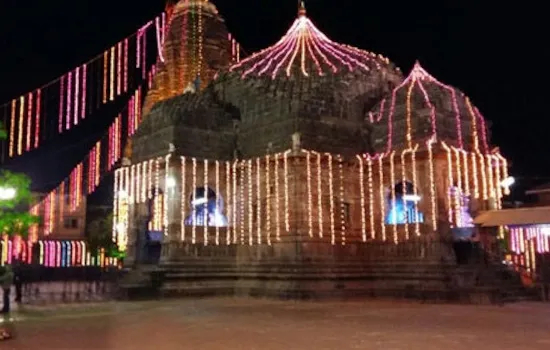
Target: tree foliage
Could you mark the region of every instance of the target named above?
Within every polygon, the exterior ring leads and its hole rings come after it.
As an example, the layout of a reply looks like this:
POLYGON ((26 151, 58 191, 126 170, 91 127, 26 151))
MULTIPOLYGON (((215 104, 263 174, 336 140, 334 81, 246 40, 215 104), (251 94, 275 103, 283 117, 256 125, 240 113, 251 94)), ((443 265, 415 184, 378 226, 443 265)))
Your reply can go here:
MULTIPOLYGON (((16 192, 15 198, 11 199, 0 200, 0 233, 6 234, 10 237, 18 235, 27 239, 31 226, 39 222, 39 217, 32 215, 28 212, 28 206, 32 200, 32 196, 30 188, 31 184, 30 178, 24 174, 16 173, 5 170, 0 170, 0 186, 6 188, 14 188, 16 192)), ((0 122, 0 140, 6 138, 6 131, 0 122)))
POLYGON ((117 244, 114 241, 112 237, 113 220, 114 220, 112 212, 91 221, 86 228, 86 236, 88 244, 88 248, 93 256, 98 253, 99 249, 104 248, 106 257, 123 258, 123 252, 119 251, 117 244))

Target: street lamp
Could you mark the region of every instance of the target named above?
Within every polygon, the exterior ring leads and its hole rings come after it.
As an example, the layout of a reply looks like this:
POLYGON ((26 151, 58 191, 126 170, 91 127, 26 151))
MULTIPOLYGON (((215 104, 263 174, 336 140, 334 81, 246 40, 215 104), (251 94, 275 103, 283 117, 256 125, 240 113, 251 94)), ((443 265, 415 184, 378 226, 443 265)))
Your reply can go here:
POLYGON ((0 200, 11 200, 15 198, 17 192, 15 188, 9 187, 4 187, 0 186, 0 200))

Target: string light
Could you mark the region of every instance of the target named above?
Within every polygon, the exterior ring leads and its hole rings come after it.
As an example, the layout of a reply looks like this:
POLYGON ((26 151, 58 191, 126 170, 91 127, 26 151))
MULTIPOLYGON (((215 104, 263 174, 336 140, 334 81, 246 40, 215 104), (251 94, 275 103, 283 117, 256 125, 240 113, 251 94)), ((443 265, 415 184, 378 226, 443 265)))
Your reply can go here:
MULTIPOLYGON (((220 185, 220 163, 217 159, 215 162, 215 178, 216 204, 215 202, 216 209, 216 213, 221 210, 220 205, 221 201, 220 196, 221 198, 220 185)), ((215 226, 215 244, 218 245, 220 244, 220 231, 219 226, 217 223, 215 226)))
POLYGON ((24 125, 25 103, 25 97, 21 95, 20 99, 19 114, 18 136, 17 154, 20 155, 23 153, 23 135, 24 125))
POLYGON ((437 232, 438 223, 437 220, 437 213, 436 194, 435 179, 435 175, 433 155, 433 145, 435 142, 435 138, 433 137, 427 142, 428 150, 428 156, 429 162, 428 160, 430 183, 430 191, 431 207, 431 211, 432 227, 434 232, 437 232))
POLYGON ((65 95, 65 76, 62 76, 60 80, 60 86, 59 103, 59 107, 58 128, 58 133, 62 133, 64 129, 63 126, 63 118, 65 110, 65 103, 64 99, 65 95))
POLYGON ((123 46, 123 42, 119 42, 118 41, 116 50, 117 66, 116 68, 117 72, 116 86, 117 92, 117 96, 120 96, 122 92, 123 79, 122 64, 123 46))
MULTIPOLYGON (((192 158, 192 203, 196 202, 197 180, 197 162, 196 158, 192 158)), ((193 220, 192 224, 191 241, 192 244, 196 244, 196 220, 193 220)))
POLYGON ((335 246, 336 240, 335 230, 334 203, 334 195, 333 172, 333 159, 331 154, 326 154, 328 158, 329 183, 329 192, 330 214, 330 220, 331 240, 331 244, 335 246))
POLYGON ((41 89, 38 89, 37 92, 36 102, 35 113, 35 124, 34 143, 34 147, 35 149, 39 147, 40 133, 40 126, 41 106, 41 89))
POLYGON ((283 157, 284 175, 284 183, 285 189, 284 187, 285 194, 284 192, 285 208, 285 228, 287 233, 291 232, 290 231, 290 216, 289 199, 288 168, 288 155, 289 155, 291 151, 289 150, 284 153, 283 157))
MULTIPOLYGON (((396 204, 395 181, 395 166, 394 162, 395 152, 391 152, 390 155, 390 183, 391 205, 391 209, 396 208, 396 204)), ((393 240, 396 245, 399 241, 398 239, 397 226, 397 220, 393 220, 393 240)))
POLYGON ((128 60, 129 42, 127 37, 124 41, 124 68, 123 66, 124 72, 124 82, 123 91, 126 92, 128 91, 128 60))
POLYGON ((261 218, 262 213, 261 208, 261 162, 259 156, 256 160, 256 204, 257 210, 256 209, 257 232, 257 243, 262 244, 261 232, 262 222, 261 218))
POLYGON ((82 65, 82 87, 81 112, 81 116, 80 114, 81 119, 85 119, 86 115, 86 109, 87 89, 87 64, 82 65))
MULTIPOLYGON (((401 199, 403 203, 403 208, 407 208, 406 195, 407 197, 407 185, 408 183, 406 177, 406 172, 405 168, 406 166, 406 162, 405 158, 407 153, 410 152, 410 149, 407 149, 401 152, 401 173, 402 181, 401 179, 402 194, 401 199)), ((408 211, 404 216, 404 221, 405 223, 404 227, 405 233, 405 240, 409 240, 409 222, 408 211)), ((396 223, 398 219, 394 207, 392 207, 392 216, 396 216, 393 219, 396 223)))
MULTIPOLYGON (((453 217, 453 199, 451 191, 454 186, 453 175, 452 156, 450 148, 443 142, 442 145, 446 152, 447 156, 447 170, 448 180, 447 201, 449 208, 448 207, 449 222, 451 225, 451 227, 455 227, 456 222, 453 217)), ((455 207, 454 213, 458 213, 457 212, 455 207)))
POLYGON ((115 60, 116 54, 115 50, 116 48, 114 45, 110 50, 110 70, 109 83, 110 81, 109 88, 109 99, 110 101, 114 101, 115 95, 115 60))
POLYGON ((243 245, 245 244, 245 200, 244 183, 245 171, 244 166, 245 168, 245 162, 241 160, 239 167, 239 178, 240 194, 239 198, 240 210, 239 217, 240 239, 240 244, 243 245))
POLYGON ((271 192, 270 173, 270 156, 266 154, 265 159, 265 169, 266 185, 265 189, 266 207, 266 239, 269 246, 271 246, 271 206, 272 196, 271 192))
POLYGON ((73 86, 72 77, 72 72, 68 72, 67 83, 67 98, 66 96, 67 102, 66 108, 65 123, 65 129, 68 130, 70 129, 72 114, 72 84, 73 86))
POLYGON ((369 209, 370 231, 370 239, 375 239, 374 215, 374 195, 373 172, 373 168, 372 159, 369 155, 367 158, 368 174, 368 180, 369 202, 369 209))
POLYGON ((232 223, 233 229, 233 244, 237 244, 237 221, 238 223, 237 214, 237 168, 238 162, 239 161, 235 160, 232 165, 232 176, 233 184, 232 188, 233 190, 233 194, 232 198, 233 202, 232 208, 233 210, 232 217, 233 225, 232 223))
POLYGON ((187 172, 186 174, 187 158, 183 156, 181 158, 181 216, 181 241, 185 243, 186 237, 186 229, 185 225, 186 209, 187 200, 186 197, 186 178, 187 172))
POLYGON ((276 241, 280 241, 281 238, 280 233, 280 203, 279 180, 279 154, 275 154, 274 172, 275 176, 275 195, 276 199, 275 204, 275 209, 276 229, 276 241))
POLYGON ((343 161, 340 155, 337 158, 338 162, 339 174, 340 199, 341 213, 341 244, 344 245, 346 244, 346 205, 344 195, 344 186, 343 165, 343 161))
POLYGON ((79 118, 79 114, 80 90, 80 67, 75 68, 75 84, 74 105, 74 125, 78 125, 79 118))
POLYGON ((204 171, 204 185, 203 183, 204 193, 205 202, 203 205, 203 218, 204 238, 204 246, 208 245, 208 194, 209 190, 208 183, 208 160, 205 159, 203 163, 204 171))
POLYGON ((26 144, 26 152, 30 151, 31 145, 32 123, 33 117, 32 113, 33 103, 33 94, 32 92, 28 94, 27 109, 27 117, 26 144))
POLYGON ((494 199, 496 196, 495 185, 494 187, 493 167, 492 160, 490 155, 486 155, 487 178, 488 179, 489 193, 490 198, 494 199))
POLYGON ((226 213, 229 218, 229 224, 227 228, 226 235, 226 244, 229 245, 231 244, 231 233, 232 227, 231 223, 232 215, 232 208, 231 185, 231 166, 230 162, 226 161, 224 166, 226 175, 225 178, 226 194, 227 204, 226 213))
POLYGON ((317 162, 316 161, 317 169, 317 190, 318 208, 319 230, 319 238, 323 238, 323 213, 322 190, 322 173, 321 154, 319 153, 313 152, 316 156, 317 162))
POLYGON ((273 80, 281 71, 290 76, 293 70, 299 70, 302 75, 309 76, 308 67, 314 67, 318 75, 326 75, 324 67, 328 67, 329 72, 335 73, 342 68, 351 71, 358 69, 365 71, 380 67, 381 62, 386 65, 390 62, 383 57, 352 47, 336 43, 332 41, 315 26, 303 10, 285 35, 273 46, 259 52, 244 60, 240 61, 239 53, 240 49, 236 48, 238 63, 231 67, 230 71, 240 70, 243 78, 253 74, 258 76, 269 75, 273 80))
POLYGON ((165 60, 163 52, 163 46, 162 35, 163 29, 160 22, 160 17, 156 17, 155 19, 156 33, 157 42, 158 56, 160 60, 160 62, 165 62, 165 60))
POLYGON ((169 192, 172 190, 169 188, 170 176, 170 164, 171 154, 168 154, 165 158, 165 176, 164 180, 163 211, 163 223, 164 237, 168 236, 169 232, 169 227, 168 206, 169 192))
POLYGON ((248 212, 248 221, 249 241, 249 245, 253 245, 253 223, 254 211, 252 198, 253 194, 252 170, 252 160, 247 160, 247 190, 248 212))
POLYGON ((313 236, 313 216, 312 211, 313 213, 312 200, 312 190, 311 161, 311 155, 309 151, 304 151, 306 153, 306 157, 307 189, 308 211, 308 233, 311 239, 313 236))
POLYGON ((380 210, 381 226, 382 240, 385 241, 387 240, 386 231, 385 219, 384 218, 385 209, 384 182, 383 155, 379 155, 378 159, 379 177, 379 184, 380 210))
POLYGON ((103 104, 106 104, 108 100, 108 76, 109 78, 108 72, 109 56, 109 52, 107 49, 104 53, 103 58, 103 94, 102 96, 103 104))
POLYGON ((361 217, 361 230, 363 242, 367 242, 366 227, 366 219, 365 190, 364 186, 365 182, 363 158, 358 155, 356 157, 359 162, 359 179, 360 195, 361 217))
MULTIPOLYGON (((412 171, 413 177, 413 194, 415 198, 418 198, 418 178, 416 160, 416 154, 418 150, 418 146, 417 144, 411 152, 412 171)), ((420 224, 418 207, 418 203, 414 201, 415 224, 415 234, 418 238, 420 235, 420 224)))
POLYGON ((12 157, 14 156, 14 147, 16 119, 17 100, 16 102, 15 98, 13 101, 12 99, 11 110, 10 127, 9 148, 9 156, 12 157))

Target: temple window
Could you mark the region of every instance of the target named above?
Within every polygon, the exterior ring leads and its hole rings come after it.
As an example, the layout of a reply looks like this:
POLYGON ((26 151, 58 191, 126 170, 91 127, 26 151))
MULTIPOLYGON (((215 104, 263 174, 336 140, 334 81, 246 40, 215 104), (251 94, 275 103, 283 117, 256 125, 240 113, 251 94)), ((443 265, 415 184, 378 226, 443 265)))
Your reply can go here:
POLYGON ((451 208, 453 208, 454 215, 453 216, 453 223, 455 227, 463 228, 467 228, 474 227, 473 219, 470 213, 470 197, 464 194, 462 190, 454 185, 449 189, 450 193, 451 203, 451 208))
POLYGON ((209 187, 197 187, 190 198, 191 214, 185 218, 185 225, 194 225, 203 226, 205 225, 213 227, 225 227, 229 225, 227 219, 223 213, 223 200, 220 195, 219 195, 209 187))
POLYGON ((394 188, 395 196, 395 201, 392 197, 391 190, 388 196, 388 212, 386 218, 386 224, 393 224, 424 223, 424 214, 418 210, 418 203, 421 199, 421 196, 416 192, 412 183, 406 181, 397 183, 394 188))

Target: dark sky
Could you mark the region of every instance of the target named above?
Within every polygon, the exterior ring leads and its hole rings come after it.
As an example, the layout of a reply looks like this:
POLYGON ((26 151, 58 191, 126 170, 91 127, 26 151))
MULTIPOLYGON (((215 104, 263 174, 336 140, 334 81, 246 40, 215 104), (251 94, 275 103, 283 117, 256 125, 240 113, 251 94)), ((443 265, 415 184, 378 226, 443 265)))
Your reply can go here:
MULTIPOLYGON (((548 20, 544 18, 544 9, 535 7, 527 1, 510 2, 454 0, 424 1, 310 0, 307 4, 309 17, 332 39, 385 55, 407 73, 416 59, 437 78, 464 91, 493 125, 493 141, 513 163, 513 174, 520 176, 550 176, 549 136, 548 87, 550 57, 548 20)), ((0 5, 0 102, 6 102, 51 80, 89 59, 135 31, 141 25, 161 12, 164 7, 164 0, 26 0, 1 0, 0 5)), ((270 45, 282 36, 296 15, 296 0, 214 0, 231 31, 249 53, 270 45)), ((48 176, 37 176, 35 180, 45 184, 60 181, 88 149, 80 134, 47 149, 47 154, 56 154, 48 162, 48 176)), ((44 156, 31 154, 12 163, 13 169, 26 170, 44 156)), ((100 126, 91 124, 85 132, 91 140, 100 126)), ((96 118, 111 118, 104 113, 96 118)))

